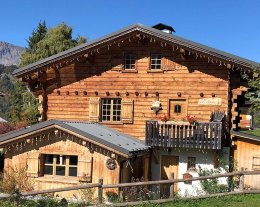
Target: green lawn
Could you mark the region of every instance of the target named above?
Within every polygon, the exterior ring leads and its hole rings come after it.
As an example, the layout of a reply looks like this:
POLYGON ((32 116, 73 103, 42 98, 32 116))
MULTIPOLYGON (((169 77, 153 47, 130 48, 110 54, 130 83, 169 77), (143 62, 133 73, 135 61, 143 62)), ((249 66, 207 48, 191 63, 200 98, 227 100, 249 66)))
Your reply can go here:
MULTIPOLYGON (((260 207, 260 194, 249 194, 245 195, 241 195, 225 196, 196 200, 176 200, 168 203, 158 204, 146 204, 140 205, 138 206, 147 207, 145 206, 154 207, 209 207, 260 207)), ((37 201, 33 201, 19 200, 21 201, 13 200, 0 200, 0 207, 83 207, 88 205, 80 204, 68 205, 66 202, 58 201, 54 199, 44 199, 42 200, 37 201)))
POLYGON ((149 207, 155 207, 159 206, 166 207, 213 207, 260 207, 260 194, 249 194, 245 195, 226 196, 218 197, 205 199, 195 200, 184 201, 178 200, 173 202, 161 204, 149 204, 149 207))
POLYGON ((241 132, 251 135, 258 136, 260 137, 260 129, 258 128, 259 129, 249 130, 242 130, 241 132))

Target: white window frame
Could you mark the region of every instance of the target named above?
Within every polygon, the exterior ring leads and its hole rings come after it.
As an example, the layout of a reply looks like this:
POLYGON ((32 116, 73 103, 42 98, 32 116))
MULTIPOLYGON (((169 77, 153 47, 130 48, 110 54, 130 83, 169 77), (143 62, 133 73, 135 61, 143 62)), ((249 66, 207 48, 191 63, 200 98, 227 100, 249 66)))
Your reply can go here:
POLYGON ((128 53, 124 55, 124 70, 131 70, 129 71, 133 70, 136 70, 136 55, 131 53, 128 53), (127 64, 127 61, 131 62, 129 63, 131 64, 127 64), (126 67, 129 66, 131 67, 126 67), (132 67, 133 66, 135 67, 132 67))
POLYGON ((104 122, 120 122, 121 120, 122 106, 122 102, 121 98, 102 98, 101 101, 101 121, 104 122), (120 106, 119 109, 114 109, 114 106, 120 106), (110 104, 106 103, 103 102, 106 101, 107 101, 110 100, 110 104), (115 110, 117 112, 115 116, 114 114, 115 110), (109 107, 103 108, 105 107, 103 106, 111 106, 109 107), (118 101, 121 103, 116 103, 116 101, 118 101), (116 117, 115 119, 114 121, 114 117, 116 117), (107 118, 104 118, 105 117, 107 118))
POLYGON ((162 54, 152 53, 150 56, 150 70, 162 70, 162 54), (154 61, 155 63, 152 62, 154 61), (160 61, 160 65, 159 63, 160 61))
POLYGON ((44 155, 43 163, 43 167, 42 171, 43 176, 56 176, 77 177, 77 175, 69 175, 69 170, 72 166, 72 168, 77 168, 77 173, 78 171, 78 161, 77 162, 77 165, 70 165, 70 157, 74 157, 73 156, 77 157, 77 160, 78 160, 78 157, 77 155, 71 155, 53 154, 42 154, 43 157, 44 155), (57 175, 56 168, 60 166, 63 167, 65 167, 65 175, 57 175), (53 171, 52 174, 45 174, 45 166, 52 166, 53 171), (53 156, 53 160, 52 163, 46 163, 46 156, 53 156), (59 159, 65 159, 65 164, 59 163, 57 163, 57 159, 61 158, 59 159))

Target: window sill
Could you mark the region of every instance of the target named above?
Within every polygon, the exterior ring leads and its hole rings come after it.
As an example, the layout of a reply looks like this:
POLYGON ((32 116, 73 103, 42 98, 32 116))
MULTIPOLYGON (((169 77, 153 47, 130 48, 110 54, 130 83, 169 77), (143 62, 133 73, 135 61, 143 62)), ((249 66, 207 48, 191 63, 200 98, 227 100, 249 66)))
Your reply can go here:
POLYGON ((123 122, 98 122, 99 124, 110 125, 123 125, 123 122))
POLYGON ((165 72, 161 69, 149 69, 148 68, 147 73, 163 73, 165 72))
POLYGON ((46 175, 41 177, 35 178, 36 181, 41 182, 57 183, 66 184, 78 184, 79 182, 79 177, 65 176, 56 176, 46 175))
POLYGON ((138 73, 138 70, 136 69, 133 70, 132 68, 132 70, 128 69, 129 70, 125 69, 121 71, 123 72, 121 73, 138 73))

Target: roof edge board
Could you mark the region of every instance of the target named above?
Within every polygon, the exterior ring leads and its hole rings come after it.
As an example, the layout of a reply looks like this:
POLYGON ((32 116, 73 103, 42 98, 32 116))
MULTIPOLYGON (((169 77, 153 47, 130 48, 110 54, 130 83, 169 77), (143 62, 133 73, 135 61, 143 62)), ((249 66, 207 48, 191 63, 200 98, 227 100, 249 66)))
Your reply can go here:
POLYGON ((17 77, 30 72, 37 69, 41 68, 59 61, 70 56, 76 55, 89 49, 95 47, 99 45, 115 39, 128 34, 135 31, 140 31, 172 43, 174 44, 178 44, 181 46, 189 48, 189 49, 197 51, 216 58, 223 59, 226 61, 229 61, 242 66, 248 68, 252 69, 253 67, 260 68, 260 63, 255 62, 220 50, 198 43, 192 41, 175 35, 165 33, 154 28, 145 26, 141 24, 136 24, 129 26, 110 34, 104 36, 95 40, 86 43, 67 50, 57 54, 38 61, 18 69, 12 73, 17 77))

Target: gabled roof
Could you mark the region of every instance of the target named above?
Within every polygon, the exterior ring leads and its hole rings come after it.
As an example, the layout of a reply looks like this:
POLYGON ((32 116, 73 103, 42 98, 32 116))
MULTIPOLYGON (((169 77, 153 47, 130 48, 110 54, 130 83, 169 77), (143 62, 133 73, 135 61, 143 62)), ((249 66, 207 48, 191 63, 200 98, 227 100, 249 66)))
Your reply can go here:
POLYGON ((256 62, 247 59, 210 47, 179 37, 175 35, 166 33, 157 29, 139 24, 134 24, 122 29, 118 31, 97 39, 93 41, 88 42, 65 51, 36 62, 28 65, 24 67, 18 69, 13 72, 14 75, 18 77, 22 75, 27 73, 49 65, 68 57, 81 53, 92 48, 103 44, 109 41, 112 41, 122 36, 130 33, 136 31, 144 32, 143 33, 163 40, 180 46, 181 47, 202 53, 218 59, 236 64, 242 67, 251 68, 255 67, 260 69, 260 64, 256 62))
POLYGON ((242 138, 256 141, 260 142, 260 137, 259 136, 251 135, 247 133, 239 131, 231 131, 231 135, 236 135, 234 136, 242 137, 242 138))
POLYGON ((43 130, 52 126, 55 128, 57 126, 61 128, 61 130, 64 129, 90 139, 93 143, 102 145, 119 152, 130 157, 136 154, 145 152, 149 151, 149 147, 144 144, 144 143, 137 139, 104 126, 96 123, 84 122, 76 122, 56 120, 51 120, 39 123, 27 128, 10 132, 0 136, 0 146, 16 139, 27 134, 37 133, 39 130, 43 130))

